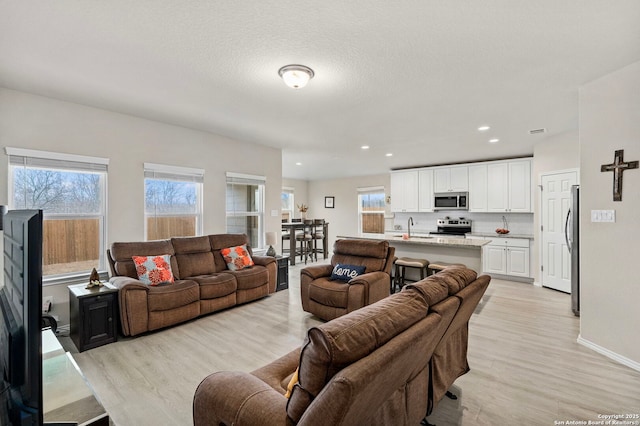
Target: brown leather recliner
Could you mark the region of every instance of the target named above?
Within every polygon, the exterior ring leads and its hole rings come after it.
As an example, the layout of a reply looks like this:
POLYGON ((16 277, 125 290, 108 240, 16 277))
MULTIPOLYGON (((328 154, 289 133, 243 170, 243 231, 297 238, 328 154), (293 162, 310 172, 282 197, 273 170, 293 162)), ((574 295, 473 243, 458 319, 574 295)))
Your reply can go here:
POLYGON ((390 293, 391 270, 394 260, 395 249, 386 241, 347 239, 335 240, 331 264, 309 266, 301 270, 301 297, 303 310, 325 320, 331 320, 388 297, 390 293), (337 263, 361 266, 366 266, 365 273, 354 278, 347 282, 330 279, 331 273, 337 263))

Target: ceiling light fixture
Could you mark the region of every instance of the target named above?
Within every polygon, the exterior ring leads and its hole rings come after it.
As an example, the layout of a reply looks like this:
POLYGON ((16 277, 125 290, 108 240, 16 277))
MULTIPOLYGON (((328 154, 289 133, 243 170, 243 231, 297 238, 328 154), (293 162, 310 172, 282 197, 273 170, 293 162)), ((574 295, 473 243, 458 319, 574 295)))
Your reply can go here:
POLYGON ((296 162, 296 164, 295 162, 296 166, 300 166, 303 164, 300 162, 296 162))
POLYGON ((390 157, 394 155, 391 153, 386 153, 385 155, 386 157, 390 157))
POLYGON ((278 73, 285 83, 289 87, 296 89, 302 88, 307 85, 310 79, 314 77, 314 71, 310 68, 304 65, 300 65, 292 64, 283 67, 279 69, 278 73))
POLYGON ((495 143, 499 142, 499 139, 495 138, 491 139, 488 141, 491 143, 495 143))
POLYGON ((478 128, 477 130, 482 132, 486 131, 490 129, 490 126, 484 125, 479 127, 478 128))
POLYGON ((361 145, 361 149, 366 150, 367 150, 371 147, 367 145, 363 145, 362 147, 361 145))

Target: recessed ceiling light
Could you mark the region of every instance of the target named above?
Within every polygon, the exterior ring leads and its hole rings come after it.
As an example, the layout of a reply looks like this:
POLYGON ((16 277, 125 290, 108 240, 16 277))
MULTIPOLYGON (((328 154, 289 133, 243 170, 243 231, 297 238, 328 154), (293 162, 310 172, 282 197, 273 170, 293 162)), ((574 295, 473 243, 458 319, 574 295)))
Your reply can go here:
POLYGON ((370 148, 371 147, 367 145, 363 145, 362 147, 361 145, 361 149, 366 150, 370 148))
POLYGON ((491 139, 488 141, 491 143, 495 143, 499 142, 499 139, 495 138, 491 139))
POLYGON ((386 153, 385 155, 386 157, 390 157, 393 156, 393 153, 386 153))
POLYGON ((478 126, 478 131, 484 132, 485 131, 486 131, 490 129, 490 126, 484 125, 479 127, 478 126))
POLYGON ((303 164, 301 162, 297 162, 295 163, 297 166, 301 166, 303 164))

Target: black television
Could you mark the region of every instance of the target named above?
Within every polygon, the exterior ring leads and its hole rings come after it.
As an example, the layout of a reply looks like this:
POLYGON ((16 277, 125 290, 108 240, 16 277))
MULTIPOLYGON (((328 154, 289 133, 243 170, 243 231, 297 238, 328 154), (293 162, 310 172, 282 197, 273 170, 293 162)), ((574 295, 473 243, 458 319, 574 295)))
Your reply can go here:
POLYGON ((11 210, 3 216, 4 246, 3 250, 4 262, 3 272, 4 284, 0 290, 0 371, 2 384, 0 390, 0 425, 26 426, 43 424, 42 353, 41 323, 42 319, 42 257, 43 215, 42 210, 11 210))

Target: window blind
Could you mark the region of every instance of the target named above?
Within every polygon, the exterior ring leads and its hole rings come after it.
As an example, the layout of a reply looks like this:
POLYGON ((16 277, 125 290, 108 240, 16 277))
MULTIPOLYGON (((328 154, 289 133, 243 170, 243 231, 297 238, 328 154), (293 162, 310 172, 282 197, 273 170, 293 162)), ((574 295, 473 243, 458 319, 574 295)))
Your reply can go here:
POLYGON ((204 170, 202 169, 165 165, 150 163, 144 163, 144 177, 147 178, 180 181, 186 181, 200 183, 204 183, 204 170))
POLYGON ((84 156, 69 154, 57 153, 16 148, 6 147, 5 151, 9 157, 9 164, 15 166, 66 170, 73 171, 107 172, 109 160, 105 158, 84 156))

